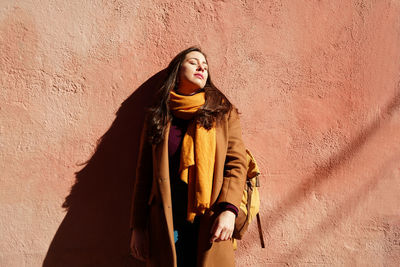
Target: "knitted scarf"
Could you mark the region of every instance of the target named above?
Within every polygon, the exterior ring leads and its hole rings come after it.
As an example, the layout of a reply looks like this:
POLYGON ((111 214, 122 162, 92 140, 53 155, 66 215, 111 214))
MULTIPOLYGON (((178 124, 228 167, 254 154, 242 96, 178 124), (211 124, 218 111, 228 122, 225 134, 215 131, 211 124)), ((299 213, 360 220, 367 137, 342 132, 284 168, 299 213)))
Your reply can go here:
POLYGON ((190 120, 185 136, 183 138, 180 159, 180 164, 179 171, 181 180, 188 184, 187 220, 193 222, 196 215, 203 214, 210 206, 215 158, 216 144, 216 130, 213 126, 209 131, 199 125, 195 120, 191 120, 199 108, 205 103, 205 92, 200 92, 191 96, 181 95, 171 91, 170 94, 169 106, 173 115, 181 119, 190 120))

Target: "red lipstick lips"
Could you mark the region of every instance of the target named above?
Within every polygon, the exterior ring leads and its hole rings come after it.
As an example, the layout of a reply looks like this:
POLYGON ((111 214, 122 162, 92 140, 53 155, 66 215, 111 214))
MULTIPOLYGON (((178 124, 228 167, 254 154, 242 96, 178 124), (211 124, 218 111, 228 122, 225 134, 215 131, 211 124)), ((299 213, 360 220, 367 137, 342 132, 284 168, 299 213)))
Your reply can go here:
POLYGON ((202 74, 198 73, 193 75, 200 77, 202 79, 204 79, 204 76, 202 74))

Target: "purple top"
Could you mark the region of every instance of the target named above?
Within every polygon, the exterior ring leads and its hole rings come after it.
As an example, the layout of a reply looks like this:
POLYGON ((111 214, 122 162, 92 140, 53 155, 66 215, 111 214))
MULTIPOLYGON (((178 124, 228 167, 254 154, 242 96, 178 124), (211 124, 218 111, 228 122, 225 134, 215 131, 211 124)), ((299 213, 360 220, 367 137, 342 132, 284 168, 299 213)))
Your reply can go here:
MULTIPOLYGON (((187 203, 187 186, 183 185, 179 178, 178 172, 179 174, 180 155, 181 147, 184 135, 185 135, 189 121, 181 119, 174 117, 172 120, 169 135, 168 144, 169 160, 170 166, 171 188, 173 206, 176 206, 173 208, 174 214, 174 218, 185 215, 186 217, 186 207, 182 204, 183 202, 187 203)), ((233 212, 237 217, 238 213, 238 208, 234 205, 227 202, 223 202, 218 205, 218 210, 222 211, 229 210, 233 212)))

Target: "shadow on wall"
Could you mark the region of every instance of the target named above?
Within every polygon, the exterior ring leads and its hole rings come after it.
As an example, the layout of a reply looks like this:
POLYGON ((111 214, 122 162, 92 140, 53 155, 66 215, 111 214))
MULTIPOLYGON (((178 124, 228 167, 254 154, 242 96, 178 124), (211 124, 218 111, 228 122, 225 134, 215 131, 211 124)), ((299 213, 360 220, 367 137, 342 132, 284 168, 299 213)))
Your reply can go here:
MULTIPOLYGON (((265 219, 263 223, 266 229, 272 228, 277 221, 281 219, 280 214, 289 212, 293 208, 314 189, 318 188, 322 184, 332 177, 331 175, 334 170, 347 163, 355 154, 359 152, 372 136, 377 133, 381 126, 387 121, 392 118, 399 109, 400 105, 400 91, 398 90, 390 101, 386 104, 379 116, 373 120, 364 128, 359 133, 350 144, 331 156, 323 165, 317 167, 312 175, 304 180, 304 182, 289 194, 271 214, 274 214, 265 219)), ((395 166, 397 155, 396 157, 388 158, 378 173, 371 178, 365 177, 366 182, 348 196, 340 203, 328 211, 328 215, 312 230, 301 234, 302 237, 299 242, 294 243, 287 252, 283 252, 279 258, 280 262, 290 263, 302 257, 304 253, 313 248, 313 245, 317 244, 321 237, 327 234, 329 230, 339 224, 339 222, 349 216, 355 209, 379 183, 382 179, 383 174, 395 166)), ((399 82, 396 89, 400 88, 399 82)))
POLYGON ((129 228, 130 210, 140 135, 144 119, 145 108, 150 105, 157 88, 159 88, 167 72, 163 70, 153 76, 144 83, 128 98, 124 101, 116 114, 116 118, 107 132, 100 138, 95 152, 83 169, 76 173, 76 181, 62 206, 67 209, 67 214, 58 229, 52 241, 43 264, 44 267, 75 266, 144 266, 141 262, 136 261, 129 256, 130 229, 129 228))

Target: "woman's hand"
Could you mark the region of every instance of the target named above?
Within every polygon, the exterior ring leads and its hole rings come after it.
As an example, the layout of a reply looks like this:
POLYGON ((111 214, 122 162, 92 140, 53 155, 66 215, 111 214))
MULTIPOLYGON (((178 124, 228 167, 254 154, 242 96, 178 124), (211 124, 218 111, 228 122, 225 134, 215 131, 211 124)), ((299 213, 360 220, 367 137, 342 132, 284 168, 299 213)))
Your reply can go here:
POLYGON ((233 212, 229 210, 224 210, 226 211, 221 212, 215 220, 211 229, 211 237, 210 242, 216 242, 223 241, 231 239, 233 233, 236 215, 233 212))
POLYGON ((138 259, 144 261, 148 258, 148 247, 149 243, 148 240, 147 231, 142 229, 133 229, 130 244, 130 248, 131 252, 130 252, 133 257, 138 259))

